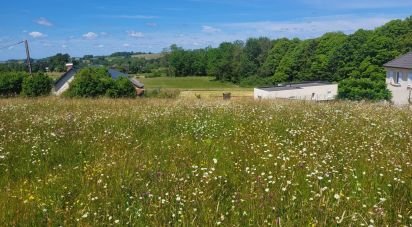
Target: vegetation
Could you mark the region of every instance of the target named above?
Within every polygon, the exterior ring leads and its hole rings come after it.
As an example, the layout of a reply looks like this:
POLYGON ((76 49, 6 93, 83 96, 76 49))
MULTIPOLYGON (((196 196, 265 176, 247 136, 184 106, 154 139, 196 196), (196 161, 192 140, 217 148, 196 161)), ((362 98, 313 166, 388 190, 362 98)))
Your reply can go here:
POLYGON ((92 68, 85 68, 81 70, 77 73, 65 95, 69 97, 86 97, 92 98, 105 96, 113 98, 135 97, 136 93, 134 88, 130 81, 126 78, 121 78, 114 80, 111 77, 107 69, 103 68, 94 67, 92 68))
MULTIPOLYGON (((348 93, 341 93, 340 97, 362 99, 389 98, 384 82, 385 75, 382 65, 397 56, 412 50, 412 17, 402 20, 394 20, 372 31, 360 30, 348 36, 342 33, 328 33, 318 38, 303 40, 295 39, 291 40, 283 38, 272 41, 266 38, 252 38, 245 41, 226 42, 215 48, 208 48, 196 50, 185 50, 173 45, 166 57, 170 75, 175 76, 197 75, 202 76, 213 76, 218 80, 249 85, 276 84, 284 82, 293 82, 322 80, 340 82, 349 79, 342 85, 355 84, 364 84, 364 80, 373 85, 377 85, 374 89, 358 92, 354 97, 351 91, 346 88, 339 91, 348 93), (376 94, 371 95, 371 90, 376 94)), ((362 85, 354 89, 363 89, 362 85)))
POLYGON ((239 89, 239 87, 233 83, 217 81, 212 77, 197 77, 191 76, 193 77, 166 77, 144 78, 139 78, 140 81, 145 84, 145 88, 175 88, 189 90, 193 90, 200 89, 198 90, 217 89, 239 89))
MULTIPOLYGON (((223 42, 217 48, 208 47, 203 49, 187 50, 174 45, 159 54, 132 52, 121 52, 115 53, 110 56, 99 56, 87 55, 79 59, 74 59, 66 54, 59 54, 49 58, 33 61, 34 71, 41 71, 48 67, 53 71, 64 71, 64 63, 71 61, 81 67, 87 67, 93 65, 102 65, 108 67, 113 67, 130 74, 143 74, 153 77, 167 76, 176 77, 199 76, 210 76, 219 81, 235 83, 244 86, 251 86, 272 85, 285 82, 315 81, 320 80, 332 81, 341 83, 345 88, 340 90, 340 96, 349 99, 386 99, 390 97, 384 83, 385 74, 382 65, 393 58, 412 50, 412 16, 403 20, 394 20, 380 27, 370 31, 361 29, 352 34, 348 35, 338 32, 327 33, 317 38, 304 40, 283 38, 274 40, 265 37, 251 38, 245 41, 223 42), (354 90, 364 89, 372 84, 376 88, 359 91, 352 91, 348 85, 355 85, 354 90)), ((9 61, 4 64, 0 64, 0 71, 23 71, 27 68, 23 61, 9 61)))
POLYGON ((22 84, 22 93, 24 96, 31 97, 45 96, 49 95, 52 89, 53 80, 49 77, 47 75, 41 74, 37 74, 39 75, 27 76, 25 77, 22 84))
POLYGON ((16 72, 18 73, 0 73, 0 97, 5 97, 16 96, 20 94, 22 90, 22 86, 23 80, 27 75, 26 74, 21 72, 16 72))
POLYGON ((199 225, 252 226, 276 225, 281 226, 410 226, 412 222, 411 210, 412 194, 412 134, 412 115, 410 110, 390 108, 374 104, 342 103, 269 102, 197 102, 143 99, 139 100, 72 100, 52 98, 30 100, 20 99, 0 99, 0 211, 0 223, 7 226, 19 225, 28 226, 51 225, 104 226, 108 225, 151 226, 199 225))

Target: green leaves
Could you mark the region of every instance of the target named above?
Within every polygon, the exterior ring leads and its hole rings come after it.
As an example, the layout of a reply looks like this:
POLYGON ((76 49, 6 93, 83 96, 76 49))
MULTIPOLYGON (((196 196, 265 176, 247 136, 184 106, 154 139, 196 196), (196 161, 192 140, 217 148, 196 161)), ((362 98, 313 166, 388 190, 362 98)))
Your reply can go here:
POLYGON ((23 81, 22 88, 22 93, 24 96, 31 97, 46 96, 50 94, 52 87, 53 80, 49 77, 48 76, 43 74, 38 74, 40 75, 29 76, 25 77, 23 81))
POLYGON ((78 73, 73 81, 70 85, 70 87, 66 94, 67 96, 72 97, 94 97, 107 96, 112 98, 131 97, 135 97, 136 93, 134 88, 130 81, 126 78, 120 78, 116 80, 112 80, 106 68, 85 68, 78 73))

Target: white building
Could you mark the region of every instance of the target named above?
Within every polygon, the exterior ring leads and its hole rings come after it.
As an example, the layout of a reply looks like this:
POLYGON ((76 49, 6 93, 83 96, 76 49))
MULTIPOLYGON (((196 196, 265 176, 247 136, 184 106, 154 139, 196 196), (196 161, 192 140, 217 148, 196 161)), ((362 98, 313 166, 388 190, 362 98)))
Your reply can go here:
POLYGON ((290 84, 280 86, 270 87, 254 88, 254 99, 287 99, 310 100, 319 101, 334 100, 338 93, 338 84, 334 83, 324 82, 308 82, 310 83, 290 84))
POLYGON ((386 83, 388 88, 392 93, 392 102, 396 105, 403 105, 412 104, 412 98, 411 94, 412 90, 412 52, 409 53, 391 61, 383 65, 387 72, 386 79, 386 83))

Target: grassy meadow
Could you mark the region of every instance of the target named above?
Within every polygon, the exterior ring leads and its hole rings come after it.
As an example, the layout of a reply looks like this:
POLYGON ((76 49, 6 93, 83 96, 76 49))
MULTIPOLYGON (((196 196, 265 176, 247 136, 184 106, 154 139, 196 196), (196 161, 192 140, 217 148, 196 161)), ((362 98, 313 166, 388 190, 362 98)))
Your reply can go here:
POLYGON ((145 88, 149 90, 158 89, 171 90, 175 89, 180 91, 180 97, 186 99, 194 99, 198 98, 205 99, 222 99, 222 94, 225 92, 231 92, 232 97, 236 98, 253 97, 253 88, 243 88, 236 85, 232 83, 226 82, 217 81, 212 77, 156 77, 154 78, 139 78, 140 81, 145 84, 145 88))
POLYGON ((152 78, 140 78, 141 82, 144 83, 146 88, 173 88, 177 89, 196 90, 204 90, 227 89, 243 89, 238 86, 234 84, 225 82, 217 81, 212 77, 156 77, 152 78))
POLYGON ((380 105, 344 102, 340 103, 318 103, 277 101, 273 102, 244 100, 220 101, 142 99, 132 100, 77 100, 53 98, 36 99, 1 99, 0 105, 0 224, 8 226, 98 226, 102 225, 157 226, 212 226, 217 225, 232 226, 412 226, 412 111, 380 105))

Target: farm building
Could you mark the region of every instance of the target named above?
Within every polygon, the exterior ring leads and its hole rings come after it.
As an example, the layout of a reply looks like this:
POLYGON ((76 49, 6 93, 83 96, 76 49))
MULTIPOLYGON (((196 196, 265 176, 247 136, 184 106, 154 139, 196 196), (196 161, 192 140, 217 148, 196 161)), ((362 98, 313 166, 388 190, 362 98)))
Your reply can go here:
POLYGON ((412 60, 412 52, 408 53, 383 65, 387 72, 386 77, 386 81, 387 87, 392 93, 392 102, 396 105, 403 105, 412 104, 412 60))
MULTIPOLYGON (((70 84, 79 70, 74 67, 67 67, 68 71, 66 72, 55 82, 53 92, 56 95, 60 95, 64 92, 69 88, 70 84)), ((131 80, 128 76, 128 75, 114 69, 109 69, 108 72, 112 78, 113 79, 117 79, 121 77, 123 77, 128 78, 135 88, 137 96, 138 95, 142 95, 144 92, 144 84, 137 80, 132 78, 131 80)))
POLYGON ((306 83, 297 83, 284 85, 280 85, 272 87, 263 87, 254 89, 254 99, 289 99, 306 100, 323 101, 330 100, 334 100, 338 93, 338 84, 334 83, 324 82, 310 82, 306 83))

